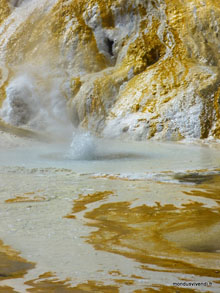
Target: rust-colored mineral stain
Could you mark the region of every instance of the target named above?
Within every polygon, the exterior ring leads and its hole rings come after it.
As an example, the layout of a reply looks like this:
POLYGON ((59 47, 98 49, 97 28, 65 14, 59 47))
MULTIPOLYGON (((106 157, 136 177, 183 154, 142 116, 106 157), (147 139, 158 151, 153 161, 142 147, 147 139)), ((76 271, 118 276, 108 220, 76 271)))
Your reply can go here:
MULTIPOLYGON (((119 254, 136 260, 143 264, 153 264, 159 266, 158 270, 154 268, 152 270, 187 273, 201 276, 220 277, 220 275, 217 269, 220 261, 220 255, 215 253, 218 248, 216 243, 218 236, 211 230, 220 224, 220 208, 214 208, 210 209, 205 207, 200 203, 194 202, 183 205, 181 209, 171 205, 162 206, 157 202, 157 206, 151 207, 144 205, 131 208, 129 202, 119 202, 115 203, 107 203, 85 214, 86 219, 94 220, 86 225, 98 227, 97 231, 92 232, 88 238, 88 242, 97 249, 119 254), (208 237, 212 237, 214 244, 210 243, 211 247, 207 247, 207 240, 206 234, 209 231, 208 237), (196 236, 191 243, 191 234, 196 236), (207 259, 209 263, 207 268, 207 259), (184 239, 181 235, 185 235, 184 239)), ((148 265, 146 269, 151 270, 148 265)))
POLYGON ((0 287, 0 293, 19 293, 19 292, 14 290, 12 287, 7 286, 4 286, 0 287))
POLYGON ((68 283, 68 280, 60 280, 53 274, 49 272, 47 273, 45 273, 39 276, 39 278, 25 282, 25 284, 31 287, 32 288, 27 289, 27 292, 38 292, 36 293, 45 292, 51 293, 54 292, 74 292, 73 290, 68 283))
POLYGON ((134 284, 134 281, 132 280, 120 279, 116 279, 115 282, 119 284, 129 285, 127 286, 132 285, 134 284))
POLYGON ((102 192, 97 192, 85 195, 80 194, 78 199, 74 200, 74 205, 71 213, 65 216, 65 218, 74 219, 75 219, 75 215, 73 214, 86 210, 86 205, 102 200, 107 199, 110 195, 114 195, 112 191, 104 191, 102 192))
POLYGON ((24 193, 24 195, 34 195, 36 193, 34 192, 28 192, 24 193))
POLYGON ((77 285, 75 288, 76 289, 80 291, 73 291, 76 292, 83 292, 81 293, 88 292, 95 292, 112 293, 118 293, 119 291, 118 287, 116 286, 109 285, 105 285, 101 282, 92 281, 88 281, 87 283, 77 285))
POLYGON ((121 276, 122 275, 120 271, 118 270, 112 270, 114 271, 109 271, 109 274, 113 276, 121 276))
POLYGON ((120 175, 100 175, 98 176, 91 176, 91 178, 96 179, 106 179, 113 180, 128 181, 138 181, 138 179, 129 178, 123 177, 118 176, 120 175))
POLYGON ((55 275, 55 274, 51 272, 47 272, 42 274, 39 276, 39 280, 40 279, 52 278, 53 277, 54 279, 55 275))
POLYGON ((64 216, 64 218, 71 219, 76 219, 76 216, 71 214, 66 214, 68 215, 64 216))
POLYGON ((10 247, 4 245, 2 241, 0 241, 0 280, 2 280, 14 278, 20 278, 24 276, 26 274, 28 270, 32 269, 35 265, 31 263, 20 257, 18 253, 10 248, 10 247))
POLYGON ((143 277, 132 274, 131 277, 132 278, 143 280, 144 278, 143 277))
MULTIPOLYGON (((139 290, 135 290, 134 293, 154 293, 158 292, 169 293, 182 293, 199 292, 195 290, 190 288, 185 288, 170 286, 157 285, 153 285, 151 288, 147 288, 139 290)), ((207 291, 205 292, 209 292, 211 291, 207 291)))
POLYGON ((68 279, 64 280, 59 280, 55 275, 55 274, 49 272, 39 276, 39 278, 25 282, 25 284, 33 288, 27 289, 27 292, 40 293, 46 293, 44 292, 51 293, 58 292, 67 293, 71 292, 78 293, 97 292, 110 293, 119 293, 118 288, 117 286, 105 285, 103 283, 94 281, 87 281, 87 283, 79 284, 76 286, 71 286, 69 281, 68 279))
MULTIPOLYGON (((17 203, 32 202, 41 202, 46 200, 46 198, 42 196, 35 196, 31 198, 32 197, 22 196, 16 196, 16 197, 11 199, 5 200, 5 203, 17 203)), ((31 195, 30 193, 29 195, 31 195)))

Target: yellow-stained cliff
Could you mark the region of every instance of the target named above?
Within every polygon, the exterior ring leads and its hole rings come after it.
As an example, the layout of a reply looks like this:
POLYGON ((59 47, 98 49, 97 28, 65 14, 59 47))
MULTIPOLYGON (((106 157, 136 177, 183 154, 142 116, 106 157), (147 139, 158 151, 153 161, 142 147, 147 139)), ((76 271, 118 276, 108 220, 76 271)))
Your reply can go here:
POLYGON ((26 1, 8 1, 0 0, 0 87, 0 100, 2 104, 1 117, 7 122, 14 125, 44 128, 42 117, 49 115, 55 120, 64 123, 69 123, 61 116, 68 115, 75 127, 84 127, 101 135, 140 139, 159 139, 178 140, 184 138, 195 138, 220 137, 220 2, 216 0, 109 0, 54 0, 26 1))

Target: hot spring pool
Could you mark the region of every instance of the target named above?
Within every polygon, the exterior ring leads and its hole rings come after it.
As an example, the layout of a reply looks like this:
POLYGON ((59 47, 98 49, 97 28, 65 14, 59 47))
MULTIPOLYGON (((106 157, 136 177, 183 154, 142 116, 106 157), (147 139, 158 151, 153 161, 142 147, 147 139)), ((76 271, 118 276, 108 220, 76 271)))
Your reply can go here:
POLYGON ((200 282, 204 284, 196 288, 199 292, 207 292, 207 284, 211 292, 219 292, 220 262, 220 209, 219 205, 220 185, 220 153, 216 144, 202 144, 143 142, 123 142, 97 139, 81 136, 75 145, 67 144, 41 143, 22 139, 8 146, 2 145, 0 153, 0 198, 1 204, 0 217, 1 247, 0 262, 4 264, 0 269, 0 285, 5 288, 12 288, 19 292, 36 292, 41 289, 52 290, 59 288, 60 292, 78 291, 83 292, 145 292, 150 288, 162 292, 177 288, 179 282, 200 282))

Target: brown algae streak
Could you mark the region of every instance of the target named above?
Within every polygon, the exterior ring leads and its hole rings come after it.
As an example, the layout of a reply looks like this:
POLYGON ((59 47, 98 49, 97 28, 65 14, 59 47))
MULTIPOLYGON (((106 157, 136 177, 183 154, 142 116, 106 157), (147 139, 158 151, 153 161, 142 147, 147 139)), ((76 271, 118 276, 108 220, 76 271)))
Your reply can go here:
POLYGON ((27 272, 28 270, 33 269, 35 265, 32 263, 27 261, 21 257, 19 255, 16 251, 12 250, 9 246, 4 245, 2 241, 0 241, 0 280, 19 278, 23 277, 27 272))
POLYGON ((154 293, 158 292, 169 293, 186 293, 197 292, 199 291, 190 288, 186 288, 166 286, 160 285, 156 285, 152 287, 154 288, 147 288, 139 290, 135 290, 134 293, 154 293))
POLYGON ((179 208, 172 205, 161 206, 158 202, 156 206, 152 207, 144 205, 131 208, 130 202, 116 202, 114 203, 106 203, 95 209, 85 213, 84 217, 92 221, 88 221, 87 225, 98 228, 98 230, 92 232, 87 240, 91 244, 98 250, 102 250, 122 255, 134 259, 142 264, 142 268, 151 270, 184 273, 217 278, 220 277, 219 262, 220 264, 220 254, 217 253, 220 248, 216 246, 214 239, 220 237, 216 233, 215 227, 220 227, 220 212, 218 207, 210 209, 197 202, 186 204, 179 208), (213 245, 206 243, 206 234, 208 230, 212 237, 213 245), (152 264, 161 268, 153 269, 148 266, 152 264), (192 234, 198 235, 191 239, 192 234))
POLYGON ((109 285, 105 285, 101 282, 92 281, 90 280, 85 283, 79 284, 76 286, 72 287, 69 283, 70 280, 66 279, 67 280, 60 280, 52 273, 48 272, 39 276, 39 278, 29 281, 28 280, 25 284, 32 287, 33 288, 27 289, 27 292, 36 292, 41 293, 39 292, 45 293, 43 292, 51 293, 58 292, 67 293, 71 292, 78 293, 95 292, 112 293, 118 293, 118 287, 109 285))
POLYGON ((110 195, 114 195, 112 191, 99 191, 101 192, 97 192, 85 195, 80 194, 78 199, 74 200, 74 204, 71 213, 65 216, 65 218, 75 218, 75 215, 73 214, 86 210, 86 205, 102 200, 107 199, 110 195))
POLYGON ((11 287, 7 286, 4 286, 0 287, 0 293, 20 293, 16 291, 11 287))

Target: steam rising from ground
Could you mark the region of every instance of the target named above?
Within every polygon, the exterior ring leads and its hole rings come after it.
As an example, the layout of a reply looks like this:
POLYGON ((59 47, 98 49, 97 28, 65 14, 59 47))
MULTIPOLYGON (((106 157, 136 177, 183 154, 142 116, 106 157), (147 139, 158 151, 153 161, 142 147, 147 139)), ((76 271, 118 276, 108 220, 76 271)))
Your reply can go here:
POLYGON ((17 71, 14 77, 10 82, 6 89, 6 98, 3 103, 2 109, 0 111, 0 115, 4 121, 15 126, 28 128, 30 129, 48 133, 53 136, 61 137, 68 136, 72 133, 73 128, 68 117, 67 113, 65 93, 62 92, 63 79, 62 72, 53 72, 49 67, 45 66, 40 67, 22 66, 17 71))
POLYGON ((53 70, 47 66, 37 67, 28 65, 18 68, 13 79, 11 80, 6 89, 6 97, 0 110, 0 115, 3 120, 9 124, 46 134, 50 138, 58 144, 66 143, 70 146, 66 154, 66 158, 71 159, 79 159, 88 160, 93 159, 96 146, 95 139, 89 132, 81 131, 74 128, 68 115, 67 103, 68 99, 65 90, 68 91, 68 85, 64 81, 65 73, 60 70, 53 70), (66 88, 64 89, 64 84, 66 88))
POLYGON ((24 74, 19 76, 12 81, 9 85, 6 90, 7 97, 3 104, 2 111, 1 110, 2 117, 5 121, 16 126, 24 125, 34 120, 37 115, 40 111, 40 105, 37 99, 36 94, 34 88, 34 84, 31 78, 28 75, 24 74))

